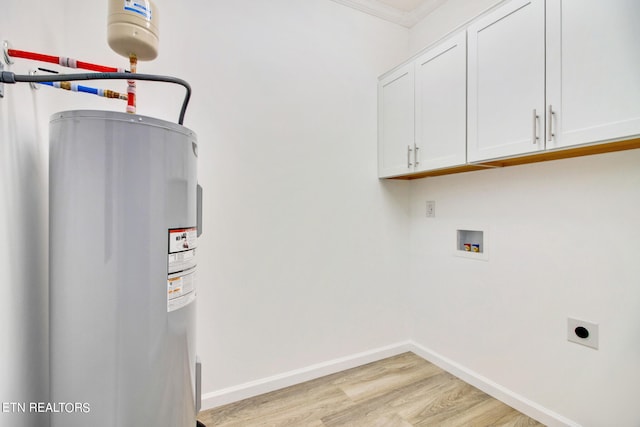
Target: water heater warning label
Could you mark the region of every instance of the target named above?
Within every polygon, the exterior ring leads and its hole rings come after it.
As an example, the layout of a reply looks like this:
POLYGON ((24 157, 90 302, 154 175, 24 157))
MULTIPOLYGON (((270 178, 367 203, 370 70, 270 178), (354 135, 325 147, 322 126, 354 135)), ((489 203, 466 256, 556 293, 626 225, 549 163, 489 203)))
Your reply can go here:
POLYGON ((191 303, 196 300, 196 268, 197 264, 196 257, 197 235, 197 227, 169 229, 168 260, 167 301, 167 308, 168 312, 174 311, 191 303))
POLYGON ((167 283, 168 296, 167 309, 168 312, 174 311, 187 305, 196 300, 195 288, 196 284, 196 275, 195 268, 188 271, 172 275, 169 275, 167 283))
POLYGON ((197 228, 191 227, 192 228, 170 229, 169 232, 169 254, 173 253, 182 252, 191 249, 195 248, 197 244, 197 228))

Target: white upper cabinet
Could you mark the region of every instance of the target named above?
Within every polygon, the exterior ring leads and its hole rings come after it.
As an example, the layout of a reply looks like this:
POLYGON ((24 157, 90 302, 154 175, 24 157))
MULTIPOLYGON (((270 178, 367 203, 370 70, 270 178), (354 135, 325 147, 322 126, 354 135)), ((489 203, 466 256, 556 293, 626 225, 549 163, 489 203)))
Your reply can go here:
POLYGON ((380 177, 398 176, 412 172, 414 168, 414 146, 415 142, 414 135, 414 63, 409 63, 379 81, 378 86, 378 171, 380 177))
POLYGON ((514 0, 477 20, 468 27, 468 129, 467 152, 469 162, 498 158, 544 150, 545 107, 545 0, 514 0))
POLYGON ((385 76, 379 81, 379 177, 428 176, 495 165, 516 164, 542 159, 561 158, 640 147, 640 0, 509 0, 476 18, 463 32, 452 35, 425 51, 408 63, 385 76), (530 155, 546 151, 545 157, 530 155))
POLYGON ((378 85, 378 137, 379 177, 402 176, 435 169, 461 165, 466 162, 466 34, 462 32, 440 43, 426 51, 414 60, 381 79, 378 85))
POLYGON ((422 171, 460 165, 466 163, 466 34, 462 32, 430 49, 415 60, 415 110, 416 124, 415 171, 422 171))
POLYGON ((547 149, 601 141, 621 139, 640 134, 640 0, 547 0, 547 119, 551 118, 546 130, 547 149))

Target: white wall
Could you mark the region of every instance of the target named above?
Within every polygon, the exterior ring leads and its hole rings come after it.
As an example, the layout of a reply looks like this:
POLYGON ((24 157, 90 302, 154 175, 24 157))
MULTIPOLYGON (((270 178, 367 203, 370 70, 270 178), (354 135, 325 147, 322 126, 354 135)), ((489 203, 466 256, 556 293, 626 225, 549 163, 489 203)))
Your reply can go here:
MULTIPOLYGON (((506 398, 530 403, 530 407, 585 426, 637 426, 640 421, 637 408, 637 385, 640 381, 640 297, 638 252, 636 242, 640 240, 637 213, 640 207, 640 150, 624 152, 411 181, 411 283, 412 339, 427 353, 443 359, 460 372, 507 393, 506 398), (489 234, 489 260, 485 262, 453 256, 457 228, 487 227, 489 234), (595 350, 566 341, 567 317, 591 321, 600 324, 600 350, 595 350), (426 200, 436 200, 436 219, 425 218, 426 200)), ((490 6, 493 1, 452 0, 411 30, 410 46, 413 53, 470 18, 469 13, 490 6)))
POLYGON ((548 409, 586 426, 636 426, 640 420, 637 410, 637 385, 640 381, 640 328, 640 288, 638 282, 640 267, 635 243, 640 239, 637 221, 640 204, 640 150, 433 178, 413 182, 411 189, 411 238, 413 338, 418 344, 548 409), (489 261, 485 262, 452 256, 457 228, 480 227, 489 232, 489 261), (568 316, 599 323, 601 349, 595 350, 565 341, 568 316), (436 219, 425 218, 425 200, 436 200, 436 219))
MULTIPOLYGON (((407 56, 408 30, 329 1, 261 0, 172 2, 160 0, 161 52, 156 62, 139 64, 138 71, 182 76, 192 84, 195 92, 184 124, 199 133, 199 179, 205 190, 204 233, 200 246, 198 321, 198 350, 204 366, 203 392, 209 394, 254 381, 384 347, 408 337, 405 307, 408 275, 408 184, 376 180, 376 77, 407 56)), ((33 95, 27 86, 14 86, 1 102, 0 235, 14 244, 0 245, 0 267, 12 286, 0 301, 3 324, 0 393, 2 401, 46 401, 47 305, 46 293, 47 199, 47 130, 49 114, 59 110, 90 108, 124 110, 124 103, 43 88, 33 95)), ((16 48, 69 56, 93 62, 126 66, 127 62, 109 50, 106 41, 106 3, 74 0, 28 3, 12 0, 4 1, 0 29, 16 48)), ((183 92, 182 88, 140 83, 138 113, 176 121, 183 92)), ((0 414, 0 426, 22 426, 5 414, 0 414)), ((13 70, 24 72, 34 65, 19 59, 13 70)), ((95 84, 122 90, 125 84, 95 84)), ((37 425, 24 417, 18 422, 37 425)))
POLYGON ((175 33, 175 47, 194 42, 176 59, 185 61, 185 74, 191 72, 196 92, 190 121, 201 137, 201 179, 205 188, 205 232, 200 255, 208 264, 200 270, 199 349, 205 368, 204 391, 217 396, 210 404, 222 402, 217 397, 229 388, 387 345, 407 338, 404 308, 408 275, 407 220, 408 186, 403 183, 379 184, 376 175, 376 77, 406 56, 407 30, 326 0, 304 1, 283 0, 265 1, 210 2, 208 16, 194 16, 176 6, 172 13, 176 29, 190 26, 204 30, 193 34, 175 33))
MULTIPOLYGON (((31 402, 48 401, 48 294, 47 285, 48 205, 48 158, 47 127, 49 99, 46 94, 35 96, 27 86, 5 86, 5 98, 0 99, 0 237, 0 270, 2 274, 2 294, 0 304, 0 402, 31 402)), ((3 2, 0 17, 0 40, 9 39, 16 43, 36 44, 44 49, 53 49, 59 42, 60 36, 56 28, 61 12, 47 1, 38 1, 30 3, 11 1, 3 2)), ((46 416, 0 412, 0 427, 38 427, 48 424, 46 416)), ((23 73, 30 68, 23 64, 14 64, 10 70, 23 73)))
POLYGON ((415 54, 429 45, 438 40, 451 31, 463 25, 481 13, 501 2, 503 0, 447 0, 443 5, 439 7, 411 28, 410 32, 409 49, 411 54, 415 54))

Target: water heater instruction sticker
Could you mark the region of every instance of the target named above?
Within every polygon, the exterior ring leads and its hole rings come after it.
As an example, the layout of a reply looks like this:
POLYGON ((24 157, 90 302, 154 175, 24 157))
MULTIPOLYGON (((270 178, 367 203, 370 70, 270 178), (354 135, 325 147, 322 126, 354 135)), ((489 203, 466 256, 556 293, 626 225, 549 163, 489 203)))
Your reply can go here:
POLYGON ((196 227, 169 229, 168 260, 167 301, 167 308, 168 312, 174 311, 191 303, 196 300, 196 269, 197 263, 196 259, 197 231, 196 227))
POLYGON ((183 307, 196 300, 195 288, 196 284, 196 273, 195 268, 188 271, 175 274, 168 276, 168 294, 167 311, 170 312, 183 307))

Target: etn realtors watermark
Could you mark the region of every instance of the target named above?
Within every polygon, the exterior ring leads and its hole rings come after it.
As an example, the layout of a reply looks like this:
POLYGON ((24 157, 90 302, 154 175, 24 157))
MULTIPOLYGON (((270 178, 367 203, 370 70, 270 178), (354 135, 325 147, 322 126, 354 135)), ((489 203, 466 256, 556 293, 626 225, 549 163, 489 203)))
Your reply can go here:
POLYGON ((91 410, 90 404, 85 402, 6 402, 2 402, 2 413, 68 413, 66 414, 76 413, 85 414, 90 412, 91 410))

